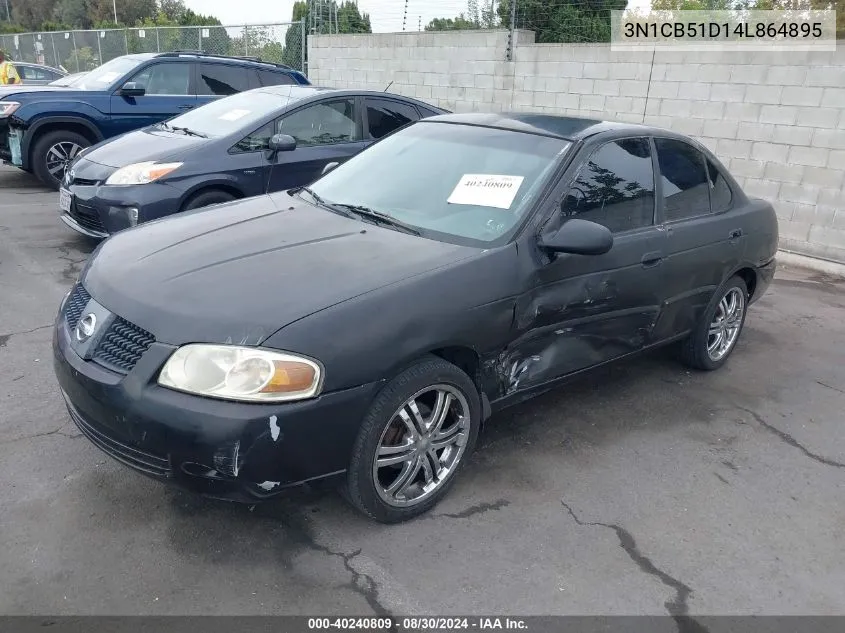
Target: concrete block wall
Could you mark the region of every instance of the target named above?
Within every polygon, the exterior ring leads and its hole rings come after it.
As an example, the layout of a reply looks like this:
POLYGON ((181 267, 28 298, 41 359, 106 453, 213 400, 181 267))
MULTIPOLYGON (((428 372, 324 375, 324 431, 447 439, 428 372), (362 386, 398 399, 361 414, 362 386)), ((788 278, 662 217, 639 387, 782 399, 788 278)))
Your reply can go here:
POLYGON ((506 61, 508 31, 468 31, 460 32, 317 36, 309 38, 309 78, 317 85, 383 90, 393 81, 389 91, 418 98, 454 111, 535 111, 652 124, 691 135, 713 150, 739 180, 749 195, 771 199, 779 216, 782 249, 845 264, 845 46, 834 52, 637 52, 613 53, 608 45, 534 44, 533 32, 516 32, 513 61, 506 61))

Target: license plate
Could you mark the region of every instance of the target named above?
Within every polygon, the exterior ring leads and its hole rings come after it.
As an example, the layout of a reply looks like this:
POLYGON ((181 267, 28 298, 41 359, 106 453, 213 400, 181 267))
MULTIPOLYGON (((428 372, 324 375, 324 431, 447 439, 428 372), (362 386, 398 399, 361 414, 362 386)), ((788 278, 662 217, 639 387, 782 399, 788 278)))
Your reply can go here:
POLYGON ((66 213, 69 213, 71 208, 73 195, 68 191, 61 188, 59 198, 59 205, 61 210, 66 213))

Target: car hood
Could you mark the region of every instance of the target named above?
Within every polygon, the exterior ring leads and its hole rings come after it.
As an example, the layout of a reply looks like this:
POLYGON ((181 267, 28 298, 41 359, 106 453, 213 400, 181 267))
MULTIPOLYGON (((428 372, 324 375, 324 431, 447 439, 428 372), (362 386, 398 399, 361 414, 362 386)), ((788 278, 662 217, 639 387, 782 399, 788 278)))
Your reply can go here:
POLYGON ((14 85, 8 85, 0 86, 0 98, 5 98, 12 95, 19 95, 29 93, 38 93, 51 92, 62 93, 62 96, 70 95, 75 96, 84 96, 94 94, 92 91, 82 91, 74 90, 70 87, 45 85, 21 84, 14 85))
MULTIPOLYGON (((284 326, 346 300, 475 255, 480 250, 431 240, 345 217, 311 205, 284 193, 257 197, 175 215, 115 234, 100 245, 87 263, 82 280, 92 297, 111 312, 153 333, 158 341, 167 343, 208 342, 256 345, 284 326)), ((355 332, 326 332, 326 336, 354 336, 355 332)))
MULTIPOLYGON (((131 132, 107 141, 87 152, 79 161, 85 160, 107 167, 118 168, 135 163, 150 161, 162 161, 177 158, 195 148, 208 145, 212 141, 201 137, 189 136, 179 132, 170 132, 156 127, 131 132)), ((84 166, 80 163, 79 167, 84 170, 84 166)), ((80 170, 79 177, 84 177, 80 170)))

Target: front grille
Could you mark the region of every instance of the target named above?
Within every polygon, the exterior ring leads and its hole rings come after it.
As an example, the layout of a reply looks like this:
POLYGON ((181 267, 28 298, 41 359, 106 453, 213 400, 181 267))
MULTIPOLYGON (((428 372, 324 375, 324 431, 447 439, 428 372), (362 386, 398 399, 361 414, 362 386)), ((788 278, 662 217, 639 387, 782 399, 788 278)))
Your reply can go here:
POLYGON ((70 178, 68 175, 66 184, 69 186, 71 185, 84 186, 94 186, 98 185, 100 181, 92 179, 74 178, 70 178))
POLYGON ((129 446, 103 433, 83 418, 73 405, 68 400, 67 407, 71 418, 83 434, 97 447, 114 459, 128 466, 151 476, 162 478, 172 477, 173 472, 169 461, 166 457, 158 455, 129 446))
POLYGON ((81 284, 76 284, 67 301, 65 307, 65 318, 69 329, 73 330, 78 322, 82 312, 90 299, 90 295, 81 284))
POLYGON ((77 203, 74 199, 69 214, 79 225, 88 230, 97 233, 107 233, 97 211, 92 207, 77 203))
POLYGON ((110 370, 124 374, 129 373, 147 350, 155 341, 155 337, 150 333, 118 316, 113 322, 98 345, 93 357, 94 361, 110 370))

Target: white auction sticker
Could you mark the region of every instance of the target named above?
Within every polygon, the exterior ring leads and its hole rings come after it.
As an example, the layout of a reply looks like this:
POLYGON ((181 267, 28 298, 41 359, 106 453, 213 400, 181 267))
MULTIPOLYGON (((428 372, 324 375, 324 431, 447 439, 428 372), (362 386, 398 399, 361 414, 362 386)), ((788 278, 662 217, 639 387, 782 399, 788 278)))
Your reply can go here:
POLYGON ((483 206, 505 209, 510 208, 524 179, 522 176, 479 174, 464 174, 446 202, 453 204, 459 204, 483 206))
POLYGON ((236 109, 225 113, 218 118, 221 120, 232 121, 236 121, 245 116, 249 114, 251 111, 243 109, 236 109))

